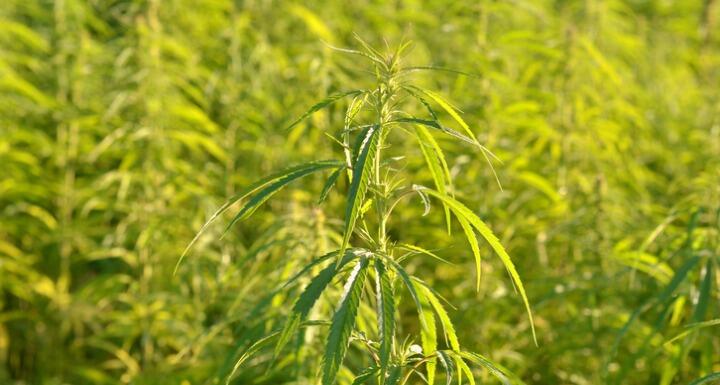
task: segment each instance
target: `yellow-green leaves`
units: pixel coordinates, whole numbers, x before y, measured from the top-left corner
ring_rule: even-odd
[[[199,238],[216,219],[236,203],[248,197],[253,196],[250,200],[243,205],[240,210],[226,227],[225,232],[234,224],[238,221],[247,217],[263,203],[279,190],[291,182],[302,177],[318,171],[330,168],[337,168],[342,166],[342,162],[331,160],[326,160],[322,161],[314,161],[291,167],[262,179],[248,187],[240,193],[232,197],[224,204],[208,219],[188,245],[179,259],[176,265],[175,272],[190,249]]]
[[[344,358],[348,347],[350,336],[355,325],[356,318],[361,296],[367,273],[367,268],[369,260],[363,256],[357,263],[351,272],[345,285],[340,304],[333,317],[328,338],[323,357],[322,385],[332,385]]]
[[[421,186],[414,186],[415,189],[419,189],[449,205],[455,216],[467,222],[488,242],[491,247],[498,255],[506,268],[519,292],[524,303],[528,316],[534,340],[537,345],[537,341],[532,314],[525,290],[519,275],[511,259],[498,239],[486,224],[475,214],[463,204],[451,197],[434,190]],[[475,256],[479,259],[479,254]]]
[[[353,90],[329,96],[314,105],[307,111],[301,116],[290,124],[285,130],[289,130],[296,125],[314,113],[324,108],[342,98],[349,96],[355,96],[359,95],[364,92],[360,90]]]

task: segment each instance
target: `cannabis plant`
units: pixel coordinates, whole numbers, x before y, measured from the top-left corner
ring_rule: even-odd
[[[441,205],[449,235],[454,217],[466,238],[475,260],[477,289],[481,279],[481,255],[478,233],[500,257],[523,301],[532,326],[532,316],[525,290],[514,264],[503,246],[485,222],[455,197],[449,165],[434,135],[448,135],[482,152],[489,164],[493,154],[480,143],[457,109],[437,93],[411,83],[409,75],[416,71],[444,69],[433,67],[403,67],[400,60],[410,44],[401,44],[387,55],[358,39],[363,51],[338,49],[371,62],[375,83],[373,89],[358,89],[332,95],[317,103],[290,125],[289,130],[314,113],[346,98],[350,99],[343,125],[335,135],[329,135],[342,150],[343,159],[315,160],[289,168],[264,178],[230,199],[212,215],[188,247],[222,214],[239,204],[237,211],[225,230],[246,219],[277,192],[292,182],[314,173],[327,172],[329,176],[319,196],[319,203],[324,202],[336,184],[346,177],[349,186],[346,193],[342,235],[335,250],[312,260],[286,283],[285,288],[307,274],[316,273],[295,301],[283,328],[258,341],[235,359],[233,369],[223,375],[228,383],[248,358],[265,345],[275,340],[274,359],[282,355],[290,340],[307,327],[327,324],[308,319],[311,310],[325,290],[339,277],[345,281],[341,297],[329,324],[320,373],[322,385],[334,384],[350,346],[356,344],[371,357],[372,364],[358,371],[352,383],[406,384],[414,374],[430,384],[434,384],[438,362],[443,367],[449,382],[455,375],[460,383],[464,375],[471,384],[475,381],[469,364],[480,365],[507,384],[512,376],[508,371],[481,355],[463,349],[439,294],[422,279],[409,273],[403,263],[412,255],[425,255],[438,260],[443,260],[425,246],[406,243],[389,235],[389,220],[400,201],[418,195],[428,214],[431,200],[437,200]],[[414,137],[431,176],[433,187],[405,183],[400,171],[392,166],[393,158],[385,155],[394,138]],[[404,290],[415,305],[420,329],[420,345],[412,344],[412,336],[400,337],[398,325],[398,304]],[[365,305],[375,309],[376,324],[361,328],[356,322],[359,308]],[[438,111],[444,111],[461,130],[450,128],[441,122]],[[422,117],[411,113],[413,106],[425,112]],[[438,322],[444,336],[444,345],[438,340]]]

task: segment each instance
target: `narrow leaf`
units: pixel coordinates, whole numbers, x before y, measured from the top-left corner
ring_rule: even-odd
[[[414,186],[423,190],[427,193],[448,204],[459,219],[461,217],[471,224],[490,245],[499,257],[506,268],[519,292],[524,303],[529,320],[534,341],[537,346],[537,339],[531,310],[523,284],[513,262],[498,239],[490,229],[481,219],[462,203],[451,197],[428,188],[420,186]]]
[[[229,199],[215,212],[211,216],[202,226],[191,241],[186,247],[178,260],[174,269],[174,275],[189,251],[200,237],[215,220],[232,206],[239,201],[246,198],[256,192],[284,177],[298,173],[302,174],[303,170],[309,169],[315,171],[326,168],[334,167],[338,167],[338,162],[334,160],[325,160],[323,161],[316,161],[293,166],[268,176],[254,183],[239,193]]]
[[[323,203],[327,197],[330,191],[335,184],[340,174],[347,168],[343,166],[338,168],[330,175],[323,188],[319,197],[318,204]]]
[[[324,108],[338,100],[351,95],[356,96],[361,94],[365,91],[357,90],[349,91],[332,95],[327,97],[321,101],[314,105],[300,117],[289,125],[285,130],[289,130],[296,125],[314,113]]]
[[[357,312],[361,296],[367,273],[368,259],[365,257],[361,258],[353,269],[345,285],[340,304],[333,317],[323,359],[322,382],[323,385],[333,385],[338,371],[347,351],[351,334],[355,325]]]
[[[350,186],[346,203],[345,226],[343,240],[340,249],[341,255],[347,247],[364,200],[370,177],[371,177],[373,160],[376,153],[379,137],[380,127],[374,126],[369,128],[360,144],[355,161],[353,165],[353,177]]]
[[[374,265],[375,269],[377,310],[380,344],[379,353],[381,369],[381,373],[385,373],[389,361],[392,348],[392,343],[394,338],[395,322],[394,316],[395,312],[395,302],[390,278],[381,259],[376,259]]]

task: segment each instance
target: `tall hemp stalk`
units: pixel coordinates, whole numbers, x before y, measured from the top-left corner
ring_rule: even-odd
[[[411,256],[421,254],[442,261],[437,255],[425,248],[391,239],[388,233],[388,221],[401,199],[418,194],[428,213],[431,196],[442,203],[448,234],[453,216],[459,223],[474,255],[477,273],[476,284],[479,290],[481,271],[481,257],[477,233],[485,240],[501,259],[522,299],[532,326],[532,315],[524,287],[509,255],[488,226],[471,210],[453,197],[451,175],[443,152],[434,138],[433,132],[449,135],[480,150],[486,158],[493,156],[478,140],[454,107],[439,94],[409,83],[407,75],[420,70],[443,70],[435,67],[401,67],[401,56],[410,44],[403,44],[386,56],[359,39],[363,51],[337,49],[345,53],[359,56],[372,62],[376,81],[375,89],[348,91],[330,96],[315,105],[287,128],[293,127],[314,113],[344,98],[351,98],[339,138],[332,137],[343,149],[344,159],[312,161],[289,168],[258,181],[230,199],[211,216],[188,246],[178,264],[209,225],[238,202],[240,209],[226,227],[225,232],[238,222],[246,219],[266,201],[292,181],[320,171],[331,171],[318,202],[323,202],[342,174],[346,174],[349,182],[344,215],[344,232],[337,250],[316,258],[286,282],[284,288],[305,275],[322,267],[297,299],[283,328],[258,341],[236,359],[233,369],[221,375],[229,383],[245,361],[262,347],[275,340],[274,358],[281,355],[291,338],[303,328],[325,324],[307,319],[311,310],[323,292],[336,277],[346,277],[342,296],[332,317],[323,356],[321,379],[323,385],[334,384],[350,344],[355,343],[369,354],[373,363],[356,374],[353,384],[373,383],[389,385],[405,385],[415,373],[433,385],[438,361],[443,367],[449,383],[455,374],[460,384],[464,374],[471,385],[476,383],[468,363],[483,366],[504,383],[515,377],[505,369],[479,354],[462,350],[453,325],[437,293],[421,279],[408,273],[402,263]],[[390,146],[389,135],[396,128],[416,138],[433,180],[434,189],[420,185],[405,186],[397,171],[392,169],[383,157],[383,150]],[[411,345],[408,338],[400,339],[396,332],[399,291],[405,287],[416,307],[421,328],[421,346]],[[356,330],[356,317],[362,300],[375,309],[377,320],[376,330]],[[428,117],[416,117],[399,108],[405,100],[415,101],[427,111]],[[457,131],[441,124],[435,106],[445,111],[463,130]],[[442,327],[446,348],[439,347],[436,320]],[[363,298],[364,287],[370,281],[376,298]],[[355,121],[361,116],[371,116],[373,121],[362,123]],[[424,366],[425,375],[418,370]]]

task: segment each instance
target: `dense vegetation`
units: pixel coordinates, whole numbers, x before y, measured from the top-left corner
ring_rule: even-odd
[[[0,384],[314,384],[322,381],[349,384],[364,372],[372,384],[381,379],[420,385],[436,364],[435,384],[444,383],[446,370],[467,384],[471,372],[478,383],[579,384],[663,384],[710,383],[720,377],[720,93],[720,5],[711,0],[505,1],[397,1],[307,2],[204,0],[5,0],[0,2]],[[309,308],[297,304],[323,271],[331,271],[326,289]],[[378,163],[369,162],[366,184],[352,179],[374,139],[380,140]],[[386,90],[394,90],[386,119],[378,120]],[[372,128],[393,125],[386,143]],[[235,202],[206,227],[202,226],[227,202]],[[349,329],[338,329],[336,319],[356,319]],[[302,176],[285,185],[287,168]],[[178,265],[179,258],[202,227],[196,241]],[[317,111],[295,122],[320,101]],[[523,288],[533,314],[525,310]],[[509,268],[506,251],[519,276]]]

